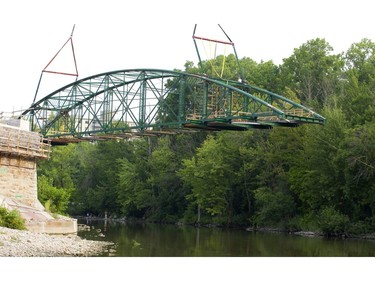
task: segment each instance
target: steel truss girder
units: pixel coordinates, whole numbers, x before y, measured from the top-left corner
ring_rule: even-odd
[[[57,90],[31,105],[21,116],[31,121],[33,130],[41,132],[44,137],[64,137],[73,136],[77,138],[83,138],[95,135],[109,134],[116,135],[127,133],[161,132],[186,128],[195,129],[220,130],[241,130],[251,128],[270,128],[274,125],[293,127],[303,123],[324,124],[325,118],[309,109],[282,96],[257,87],[232,81],[213,79],[204,76],[174,71],[154,69],[131,69],[108,72],[88,77],[67,85]]]

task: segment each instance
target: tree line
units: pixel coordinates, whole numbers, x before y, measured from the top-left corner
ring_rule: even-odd
[[[246,79],[251,84],[285,96],[313,109],[327,119],[326,125],[305,125],[295,128],[275,128],[271,130],[251,130],[243,132],[229,132],[181,134],[156,138],[142,138],[131,141],[111,141],[73,144],[53,148],[51,159],[38,163],[38,191],[40,201],[52,212],[79,215],[93,214],[102,217],[106,211],[109,216],[142,219],[155,222],[170,223],[180,222],[231,226],[274,227],[289,230],[304,230],[321,231],[328,235],[374,232],[375,225],[375,43],[368,39],[352,44],[346,52],[337,54],[326,40],[319,38],[305,42],[278,66],[271,61],[256,62],[246,56],[239,61]],[[226,67],[223,72],[225,79],[238,80],[237,62],[233,54],[225,58]],[[185,72],[198,73],[199,67],[188,61],[185,65]],[[208,65],[221,65],[223,58],[219,56]],[[210,74],[210,67],[205,67]]]

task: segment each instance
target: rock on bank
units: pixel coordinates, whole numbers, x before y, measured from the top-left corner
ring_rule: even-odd
[[[0,227],[0,257],[82,257],[97,256],[106,251],[109,251],[113,247],[113,243],[100,241],[85,240],[76,235],[54,235],[24,231]]]

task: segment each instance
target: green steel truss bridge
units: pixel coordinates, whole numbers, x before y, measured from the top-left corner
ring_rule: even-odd
[[[181,72],[155,69],[130,69],[103,73],[78,80],[61,88],[32,104],[30,108],[22,112],[22,118],[29,120],[33,131],[37,131],[54,144],[105,139],[127,138],[135,136],[155,136],[204,130],[209,131],[232,130],[242,131],[254,128],[265,129],[270,129],[275,126],[295,127],[305,123],[314,124],[324,124],[325,118],[311,110],[278,94],[240,82],[209,78],[203,75],[198,75]]]

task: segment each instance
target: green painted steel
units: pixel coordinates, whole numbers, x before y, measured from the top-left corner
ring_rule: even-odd
[[[78,80],[57,90],[38,101],[32,104],[30,108],[23,112],[22,117],[31,121],[32,129],[41,133],[47,138],[67,138],[79,140],[86,140],[109,137],[124,137],[140,134],[154,135],[197,130],[243,130],[251,128],[257,128],[268,129],[275,125],[279,126],[294,127],[304,123],[324,124],[325,118],[311,110],[278,94],[250,85],[238,82],[209,78],[205,76],[174,71],[154,69],[130,69],[103,73]]]

